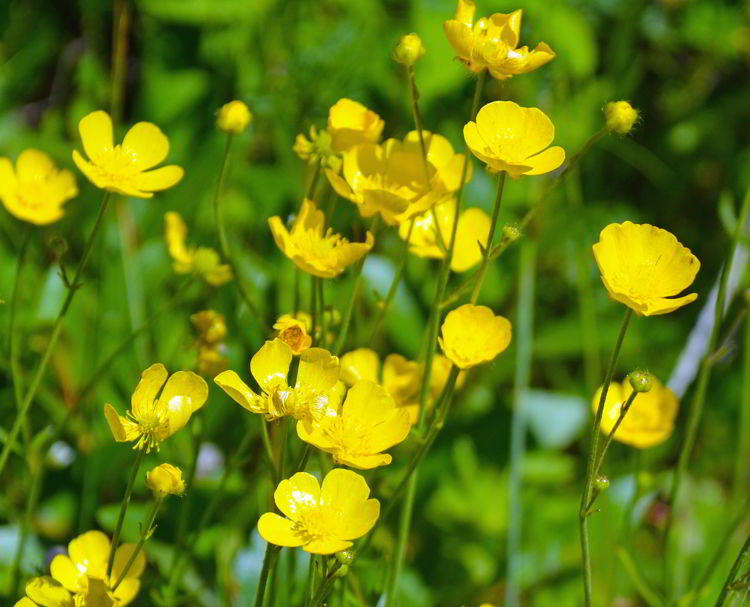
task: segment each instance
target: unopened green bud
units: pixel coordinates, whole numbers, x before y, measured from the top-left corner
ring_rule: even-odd
[[[409,66],[414,65],[417,61],[423,57],[426,51],[421,39],[416,33],[410,33],[402,37],[391,55],[396,62]]]
[[[650,391],[653,383],[651,374],[646,371],[635,371],[630,373],[628,377],[630,384],[634,392],[641,393],[646,393]]]
[[[597,491],[601,492],[605,491],[609,488],[610,484],[609,480],[606,476],[600,475],[595,478],[594,483],[594,487]]]
[[[335,571],[334,576],[337,577],[342,577],[346,576],[349,572],[349,566],[347,565],[342,565]]]
[[[347,566],[351,564],[354,559],[354,553],[350,550],[346,550],[337,552],[335,556],[339,563],[343,566]]]

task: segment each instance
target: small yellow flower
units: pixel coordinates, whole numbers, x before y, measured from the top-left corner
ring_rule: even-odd
[[[309,324],[289,314],[285,314],[278,318],[272,328],[278,332],[278,338],[290,347],[294,355],[299,355],[311,346],[312,342],[312,338],[308,333]]]
[[[345,269],[368,253],[374,244],[374,236],[368,231],[365,243],[351,243],[340,235],[333,232],[331,228],[324,232],[325,218],[323,212],[319,210],[311,200],[305,199],[291,231],[287,229],[279,216],[269,218],[268,223],[275,241],[280,250],[302,270],[317,277],[332,278],[342,273]]]
[[[657,445],[667,440],[672,433],[679,405],[677,398],[669,388],[662,385],[657,378],[653,378],[651,391],[638,394],[613,437],[617,441],[642,449]],[[601,424],[601,430],[606,436],[611,432],[620,415],[622,408],[634,390],[629,381],[625,379],[622,383],[614,382],[610,384],[605,402]],[[602,390],[601,386],[593,397],[592,405],[595,414],[597,410]]]
[[[0,197],[7,211],[19,219],[37,225],[46,225],[58,220],[64,215],[63,204],[68,200],[75,197],[78,193],[75,177],[66,169],[59,170],[46,153],[35,149],[27,149],[18,156],[15,169],[8,158],[0,158]]]
[[[425,49],[421,38],[415,33],[410,33],[402,37],[394,50],[392,55],[394,60],[399,63],[409,66],[414,64],[425,55]]]
[[[379,517],[380,505],[377,499],[368,499],[370,491],[364,478],[351,470],[335,468],[326,475],[321,486],[315,477],[305,472],[296,473],[289,479],[281,481],[274,494],[274,500],[278,508],[285,517],[274,513],[263,513],[258,523],[258,532],[269,543],[289,547],[301,547],[307,552],[317,554],[332,554],[349,548],[354,540],[368,533]]]
[[[146,122],[138,122],[126,134],[121,145],[115,145],[113,139],[113,126],[110,116],[102,110],[89,113],[79,122],[79,130],[88,161],[75,149],[72,154],[75,164],[96,187],[128,196],[144,198],[151,198],[154,191],[160,191],[172,187],[182,179],[184,172],[180,166],[171,165],[149,171],[165,159],[169,150],[169,141],[156,125]]]
[[[264,415],[269,421],[286,416],[290,416],[309,425],[313,418],[324,411],[333,397],[334,388],[339,379],[340,367],[339,359],[322,348],[310,348],[301,353],[296,384],[293,389],[287,384],[288,372],[293,356],[291,348],[279,338],[267,341],[251,359],[250,369],[261,390],[261,394],[257,394],[242,381],[236,372],[228,370],[214,378],[215,383],[239,404],[250,412]]]
[[[341,167],[341,159],[332,146],[332,139],[327,130],[318,131],[314,125],[310,127],[310,140],[303,134],[297,134],[293,150],[299,158],[306,161],[310,164],[319,164],[324,168],[332,169],[337,173]]]
[[[455,365],[461,369],[466,369],[492,360],[507,348],[511,340],[511,324],[505,317],[495,315],[489,307],[466,304],[448,313],[444,321],[441,330],[442,336],[438,340],[445,355]]]
[[[126,417],[118,415],[112,404],[105,404],[104,413],[116,442],[137,441],[133,448],[151,450],[186,425],[192,414],[203,406],[208,396],[208,386],[201,377],[189,371],[180,371],[173,374],[167,381],[168,373],[164,365],[159,363],[151,366],[142,373],[141,379],[132,396],[131,408]]]
[[[487,164],[488,170],[495,172],[506,171],[512,178],[516,179],[524,175],[539,175],[553,171],[561,166],[565,159],[564,149],[558,146],[549,147],[554,138],[555,128],[550,119],[539,109],[522,107],[511,101],[495,101],[484,106],[479,110],[475,122],[471,121],[464,126],[463,132],[466,143],[476,157]]]
[[[342,176],[328,169],[326,174],[334,190],[357,205],[362,216],[369,217],[379,212],[388,225],[397,225],[453,197],[460,186],[465,156],[454,152],[451,143],[442,136],[423,131],[428,160],[426,169],[422,156],[418,132],[412,130],[403,140],[389,139],[382,144],[361,144],[344,153]],[[471,164],[468,165],[467,181],[471,176]]]
[[[245,131],[252,119],[252,115],[247,105],[243,102],[238,100],[234,100],[221,107],[217,114],[217,128],[223,131],[235,134],[240,134]]]
[[[185,491],[185,483],[182,477],[182,472],[179,468],[167,463],[164,463],[154,468],[146,474],[146,484],[151,490],[157,498],[163,498],[169,495],[182,495]]]
[[[610,224],[601,232],[599,242],[593,245],[593,251],[604,284],[611,298],[624,304],[638,314],[647,316],[669,313],[695,300],[698,294],[693,293],[680,297],[676,296],[691,285],[700,267],[700,261],[668,231],[646,224],[635,224],[629,221],[621,224]]]
[[[470,70],[477,73],[487,69],[494,78],[501,80],[533,71],[554,59],[556,55],[546,43],[539,43],[535,49],[530,52],[527,46],[518,47],[522,17],[522,10],[517,10],[509,14],[497,13],[474,22],[476,6],[472,0],[458,0],[455,18],[444,22],[444,31],[459,60]]]
[[[313,445],[324,451],[332,454],[335,462],[359,469],[370,469],[391,463],[392,457],[383,451],[403,441],[408,436],[411,425],[408,412],[402,408],[398,408],[394,399],[386,389],[369,380],[360,380],[350,388],[342,405],[327,408],[324,415],[312,425],[312,430],[308,431],[300,421],[297,425],[297,432],[300,439]]]
[[[357,102],[343,97],[329,109],[327,132],[330,134],[332,149],[338,153],[345,151],[360,143],[367,142],[377,142],[380,138],[385,123],[376,113]]]
[[[618,101],[616,102],[609,102],[605,107],[606,126],[609,130],[623,135],[629,133],[639,118],[639,113],[628,101]]]
[[[186,246],[187,227],[178,213],[171,211],[165,214],[165,239],[168,251],[173,260],[173,270],[179,274],[185,274],[192,273],[200,276],[210,285],[219,286],[231,280],[233,276],[231,267],[227,264],[221,264],[219,255],[214,249],[203,247],[194,248]]]
[[[227,334],[227,330],[225,317],[214,310],[202,310],[190,316],[190,320],[199,332],[199,342],[206,344],[217,344],[224,340]]]

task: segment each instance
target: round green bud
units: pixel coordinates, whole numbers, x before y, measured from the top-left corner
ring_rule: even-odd
[[[334,576],[337,577],[342,577],[346,576],[349,572],[349,566],[347,565],[342,565],[335,571]]]
[[[354,553],[350,550],[345,550],[336,553],[335,556],[339,563],[343,566],[347,566],[351,564],[354,559]]]
[[[595,478],[594,483],[594,488],[600,492],[605,491],[609,488],[610,484],[609,480],[606,476],[600,475]]]
[[[630,373],[628,377],[630,384],[634,392],[641,393],[646,393],[650,391],[652,387],[653,381],[652,375],[647,371],[635,371]]]

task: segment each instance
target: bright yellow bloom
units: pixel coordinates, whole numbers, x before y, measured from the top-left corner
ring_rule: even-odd
[[[542,42],[532,52],[525,46],[518,48],[522,15],[522,10],[517,10],[509,14],[496,13],[487,18],[481,18],[475,24],[474,17],[476,6],[472,0],[458,0],[455,19],[444,22],[444,30],[447,38],[457,53],[457,58],[470,70],[477,73],[487,69],[494,78],[502,80],[516,75],[530,72],[542,66],[555,58],[555,54],[547,44]]]
[[[411,231],[409,251],[417,256],[442,259],[445,255],[437,236],[435,217],[444,243],[448,244],[451,238],[453,221],[455,216],[455,200],[450,200],[435,207],[434,209],[416,217],[413,229],[410,228],[411,221],[402,222],[399,227],[399,236],[405,241]],[[486,244],[491,225],[491,218],[480,208],[469,208],[462,212],[459,219],[451,268],[455,272],[465,272],[477,265],[482,259],[482,254],[478,243]]]
[[[402,408],[398,408],[394,399],[386,389],[369,380],[360,380],[350,388],[342,405],[327,408],[324,415],[312,425],[311,431],[307,431],[304,424],[297,422],[297,432],[300,439],[313,445],[324,451],[332,454],[335,462],[359,469],[369,469],[392,463],[392,457],[383,451],[403,441],[408,436],[411,425],[408,412]]]
[[[234,100],[221,107],[217,114],[217,128],[223,131],[235,134],[240,134],[245,131],[252,119],[252,115],[247,105],[243,102],[238,100]]]
[[[213,249],[205,247],[194,248],[186,246],[187,227],[181,217],[177,212],[170,211],[165,214],[165,239],[169,253],[173,260],[173,270],[179,274],[186,274],[190,273],[200,276],[210,285],[219,286],[231,280],[233,276],[231,267],[227,264],[221,264],[219,254]]]
[[[489,307],[466,304],[450,312],[446,317],[441,328],[442,337],[438,340],[445,355],[455,365],[461,369],[469,368],[492,360],[507,348],[511,340],[511,324],[505,317],[495,315]]]
[[[368,533],[379,517],[380,505],[377,499],[368,499],[370,491],[365,479],[353,471],[341,468],[334,468],[325,477],[321,487],[316,477],[304,472],[296,473],[289,479],[281,481],[274,494],[274,500],[278,508],[286,518],[275,513],[264,513],[258,523],[258,532],[269,543],[289,547],[301,547],[307,552],[317,554],[332,554],[351,547],[352,541]]]
[[[146,480],[146,484],[151,490],[157,498],[163,498],[169,495],[182,495],[185,491],[185,483],[182,477],[182,473],[181,469],[170,464],[165,463],[155,467],[147,473]]]
[[[221,313],[209,309],[192,314],[190,318],[193,324],[199,332],[199,342],[206,344],[216,344],[224,340],[227,334],[227,330],[225,318]]]
[[[278,318],[272,328],[278,332],[278,338],[290,347],[294,355],[299,355],[311,346],[312,342],[312,338],[308,333],[308,323],[290,314],[285,314]]]
[[[479,110],[475,122],[471,121],[465,125],[463,131],[465,140],[474,155],[487,164],[488,170],[495,172],[506,171],[514,180],[524,175],[539,175],[553,171],[561,166],[565,159],[564,149],[558,146],[549,147],[554,138],[555,128],[550,119],[539,109],[522,107],[511,101],[495,101],[484,106]]]
[[[409,66],[414,64],[423,57],[426,51],[420,37],[415,33],[411,33],[403,36],[392,53],[393,59],[399,63]]]
[[[395,225],[413,217],[454,196],[460,185],[465,156],[454,152],[451,143],[442,136],[423,130],[428,160],[426,168],[422,156],[418,132],[410,131],[403,140],[389,139],[382,144],[361,144],[344,153],[342,176],[327,169],[326,174],[334,190],[357,205],[362,216],[367,218],[379,212],[388,225]],[[471,179],[471,166],[469,162],[467,180]]]
[[[616,102],[609,102],[605,107],[606,126],[609,130],[623,135],[629,133],[639,118],[639,113],[628,101],[618,101]]]
[[[653,378],[651,390],[637,395],[614,435],[614,440],[642,449],[659,444],[667,440],[672,433],[679,405],[677,398],[669,388],[662,385],[657,378]],[[601,430],[606,436],[611,432],[620,415],[622,408],[634,390],[627,379],[621,383],[614,382],[610,384],[605,402],[601,424]],[[602,390],[601,386],[593,397],[592,405],[595,414],[597,410]]]
[[[303,421],[309,428],[313,418],[324,412],[333,396],[332,392],[339,378],[340,368],[339,359],[322,348],[310,348],[301,353],[295,388],[289,386],[287,380],[289,368],[293,357],[292,349],[284,341],[277,339],[266,341],[264,345],[251,359],[250,369],[261,390],[261,394],[257,394],[241,380],[235,371],[226,371],[214,378],[215,383],[239,404],[250,412],[264,415],[270,421],[287,415]]]
[[[132,396],[131,409],[126,416],[119,416],[112,405],[105,403],[104,412],[115,440],[119,442],[137,441],[133,448],[151,450],[186,425],[192,414],[203,406],[208,396],[208,386],[201,377],[189,371],[180,371],[173,374],[167,381],[168,373],[164,365],[159,363],[151,366],[142,373],[141,379]]]
[[[375,142],[379,141],[385,123],[376,113],[357,102],[346,98],[342,98],[330,108],[329,113],[327,130],[331,137],[332,150],[338,153],[345,151],[360,143],[367,142]]]
[[[58,170],[53,161],[44,152],[34,149],[27,149],[18,156],[15,169],[8,158],[0,158],[0,197],[7,211],[19,219],[37,225],[45,225],[56,221],[64,215],[63,203],[79,194],[74,175],[66,169]]]
[[[593,245],[593,251],[604,284],[611,298],[624,304],[640,315],[648,316],[669,313],[695,300],[698,294],[693,293],[680,297],[675,297],[691,285],[700,267],[700,261],[668,231],[646,224],[635,224],[629,221],[621,224],[609,224],[600,234],[599,242]]]
[[[325,218],[323,212],[319,210],[311,200],[305,199],[290,232],[279,216],[269,218],[268,222],[275,241],[280,250],[302,270],[317,277],[331,278],[339,275],[349,266],[367,254],[374,245],[374,235],[368,231],[365,243],[351,243],[339,234],[334,233],[331,228],[324,232]]]
[[[160,191],[172,187],[182,179],[184,172],[180,166],[171,165],[149,171],[165,159],[169,150],[169,141],[156,125],[146,122],[138,122],[127,132],[121,145],[115,145],[113,139],[113,126],[110,116],[102,110],[87,114],[79,123],[79,131],[88,161],[75,149],[72,154],[75,164],[96,187],[128,196],[144,198],[151,198],[154,191]]]

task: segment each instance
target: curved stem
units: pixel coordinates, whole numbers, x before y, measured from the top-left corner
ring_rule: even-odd
[[[715,604],[715,607],[722,607],[730,591],[736,577],[737,573],[750,552],[750,537],[748,537],[737,557],[727,577]]]
[[[264,556],[262,568],[256,593],[255,604],[254,602],[255,607],[263,607],[263,601],[270,572],[277,555],[280,551],[280,547],[273,545],[275,544],[268,543]]]
[[[107,579],[111,574],[122,528],[136,479],[143,460],[146,453],[146,449],[139,449],[136,458],[132,467],[126,490],[121,505],[113,536],[108,559],[107,570]]]
[[[157,498],[147,519],[147,524],[142,527],[141,535],[135,549],[129,558],[116,582],[110,591],[114,592],[126,577],[128,572],[143,548],[145,543],[151,535],[153,531],[153,525],[160,508],[163,502],[164,498]]]
[[[638,394],[638,392],[633,391],[630,395],[624,406],[623,406],[617,419],[612,429],[609,433],[603,445],[597,462],[594,471],[594,480],[598,475],[604,460],[607,451],[613,439],[616,432],[629,410]]]
[[[476,282],[470,298],[470,303],[474,304],[477,302],[488,267],[490,253],[498,220],[506,177],[506,172],[502,171],[498,176],[498,180],[497,191],[492,213],[490,228],[485,247],[483,251],[482,260],[478,273]]]

